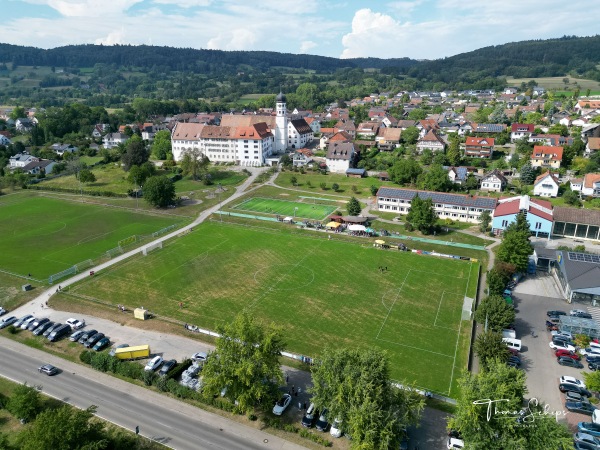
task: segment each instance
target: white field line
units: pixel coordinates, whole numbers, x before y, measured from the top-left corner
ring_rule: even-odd
[[[379,331],[376,336],[376,339],[379,339],[379,336],[384,327],[387,320],[397,300],[406,281],[412,269],[409,269],[401,285],[398,289],[398,293],[394,301],[390,307],[386,316],[383,321]]]
[[[400,343],[397,342],[379,338],[377,340],[390,343],[396,345],[408,348],[415,349],[420,351],[429,353],[433,354],[447,358],[453,358],[453,356],[421,348],[414,346],[409,345]]]

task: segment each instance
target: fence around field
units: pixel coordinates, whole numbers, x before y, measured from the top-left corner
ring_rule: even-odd
[[[28,280],[32,280],[39,283],[43,283],[46,281],[38,279],[37,279],[27,275],[23,275],[19,274],[9,271],[0,269],[0,272],[16,277],[21,278]]]
[[[394,233],[385,237],[391,238],[422,242],[432,244],[444,245],[449,246],[470,249],[482,251],[486,250],[485,246],[481,246],[477,245],[461,243],[456,242],[452,242],[441,240],[430,239],[421,237],[402,235]]]
[[[220,211],[220,210],[215,213],[223,216],[227,216],[244,218],[261,220],[274,222],[278,222],[278,219],[274,217],[259,216],[241,213],[230,212]]]

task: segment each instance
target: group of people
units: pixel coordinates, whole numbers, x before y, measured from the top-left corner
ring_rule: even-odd
[[[126,309],[124,305],[118,304],[117,306],[120,311],[124,313],[126,312]]]

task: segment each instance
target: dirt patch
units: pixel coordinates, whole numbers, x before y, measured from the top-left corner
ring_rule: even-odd
[[[198,205],[202,203],[203,203],[203,201],[198,199],[189,199],[189,198],[181,201],[181,206],[187,206]]]
[[[290,194],[288,193],[281,193],[278,195],[283,196],[290,196]]]

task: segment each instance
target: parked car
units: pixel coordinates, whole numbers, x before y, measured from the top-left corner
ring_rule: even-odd
[[[2,307],[0,307],[0,316],[2,316],[8,312],[7,310]]]
[[[27,315],[23,316],[14,322],[13,325],[16,328],[20,328],[24,321],[31,319],[33,316],[30,314]]]
[[[59,324],[59,326],[54,328],[47,338],[50,342],[54,342],[59,340],[70,333],[71,333],[71,327],[65,324]]]
[[[600,349],[599,349],[596,347],[586,347],[588,348],[580,349],[579,348],[579,353],[582,355],[596,355],[600,356]]]
[[[569,357],[559,357],[558,356],[557,361],[560,365],[577,368],[577,369],[581,369],[584,367],[582,363],[580,361],[573,359]]]
[[[302,426],[309,428],[313,426],[316,419],[318,415],[318,412],[314,403],[311,403],[307,410],[306,411],[301,421]]]
[[[283,413],[292,401],[292,396],[288,394],[284,394],[280,400],[276,402],[276,403],[273,408],[272,413],[279,416],[283,414]]]
[[[600,361],[596,361],[598,362],[589,362],[588,365],[588,369],[592,371],[596,371],[600,369]]]
[[[587,388],[586,387],[585,383],[581,380],[571,376],[565,375],[560,377],[559,382],[562,384],[567,383],[576,385],[583,388]]]
[[[552,330],[551,333],[551,334],[553,337],[558,336],[563,336],[567,338],[572,340],[573,339],[573,335],[569,332],[556,330]]]
[[[99,332],[98,331],[94,329],[90,329],[92,330],[88,330],[82,335],[78,341],[78,343],[82,344],[86,344],[84,343],[95,334]]]
[[[319,431],[325,432],[327,429],[329,425],[327,417],[328,412],[327,408],[324,408],[319,417],[316,423],[316,429]]]
[[[579,422],[578,425],[578,429],[579,431],[596,437],[600,437],[600,424],[592,423],[594,422]]]
[[[578,432],[574,434],[574,441],[577,442],[581,442],[595,446],[596,448],[600,447],[600,439],[590,434],[579,431]]]
[[[587,402],[572,402],[568,401],[564,404],[568,411],[591,416],[597,408],[591,404]]]
[[[507,361],[509,363],[517,365],[515,366],[520,366],[521,364],[521,359],[515,356],[510,356]]]
[[[19,328],[23,329],[24,330],[28,328],[30,324],[36,320],[36,319],[33,315],[22,322]]]
[[[41,335],[50,327],[54,324],[54,322],[48,321],[43,324],[39,325],[34,331],[33,329],[33,335],[37,336]]]
[[[558,349],[567,350],[573,352],[577,351],[576,350],[575,346],[568,344],[567,343],[558,341],[556,343],[554,340],[548,344],[553,350],[560,350]]]
[[[45,324],[45,323],[49,322],[49,319],[47,318],[40,318],[42,319],[37,319],[29,323],[28,327],[27,325],[27,330],[32,331],[33,331],[41,325]]]
[[[103,337],[94,344],[93,349],[93,350],[98,351],[100,351],[109,345],[110,345],[110,341],[109,338],[105,337]]]
[[[546,312],[548,318],[549,317],[557,317],[562,315],[566,315],[566,313],[565,311],[557,310],[550,310]]]
[[[576,450],[598,450],[598,448],[592,445],[586,443],[580,442],[575,442],[573,448]]]
[[[38,371],[47,375],[50,376],[54,375],[58,373],[58,368],[50,364],[46,364],[38,368]]]
[[[77,330],[82,328],[85,326],[85,322],[86,321],[73,318],[69,318],[68,320],[67,318],[66,324],[70,325],[73,330]]]
[[[570,345],[575,346],[574,342],[569,338],[565,337],[566,336],[556,335],[558,336],[553,336],[552,339],[553,342],[556,343],[562,342]]]
[[[157,369],[161,366],[163,362],[163,358],[160,356],[155,356],[155,357],[150,360],[149,360],[144,369],[146,371],[153,371]]]
[[[69,340],[73,342],[77,342],[83,335],[86,332],[83,330],[76,330],[70,335]]]
[[[331,425],[330,432],[331,436],[335,438],[338,438],[342,436],[341,421],[341,419],[337,418],[336,418]]]
[[[569,357],[576,360],[580,360],[581,359],[579,355],[576,353],[560,349],[562,350],[556,350],[555,352],[555,356],[558,357]]]
[[[207,353],[203,352],[198,352],[194,354],[193,354],[191,360],[198,363],[203,363],[207,360],[208,356]]]
[[[163,377],[167,375],[169,371],[173,369],[176,366],[177,362],[174,358],[165,362],[164,363],[159,372],[159,375]]]
[[[105,337],[104,333],[98,332],[93,335],[87,340],[84,343],[84,347],[88,348],[92,348],[95,344],[103,338]]]
[[[448,439],[447,445],[447,449],[451,450],[458,449],[464,449],[464,441],[461,439],[450,437]]]
[[[9,316],[11,317],[6,317],[0,321],[0,329],[6,328],[7,327],[13,324],[18,320],[16,316]]]
[[[563,384],[559,384],[559,390],[564,393],[567,392],[575,392],[580,394],[586,397],[591,397],[591,393],[585,388],[572,384],[568,383],[561,383]]]
[[[582,310],[571,310],[570,313],[571,316],[574,317],[590,319],[592,319],[592,315],[587,312]]]
[[[589,402],[588,398],[585,396],[577,392],[572,392],[568,391],[570,392],[565,392],[565,400],[568,401],[585,402]]]
[[[591,362],[600,362],[600,354],[596,354],[592,353],[586,355],[585,358],[588,363]]]
[[[114,347],[113,347],[109,353],[110,356],[115,356],[116,352],[117,349],[129,347],[129,344],[120,344]]]
[[[58,323],[55,323],[47,329],[42,333],[42,336],[46,337],[50,335],[49,334],[62,325],[59,321]]]

